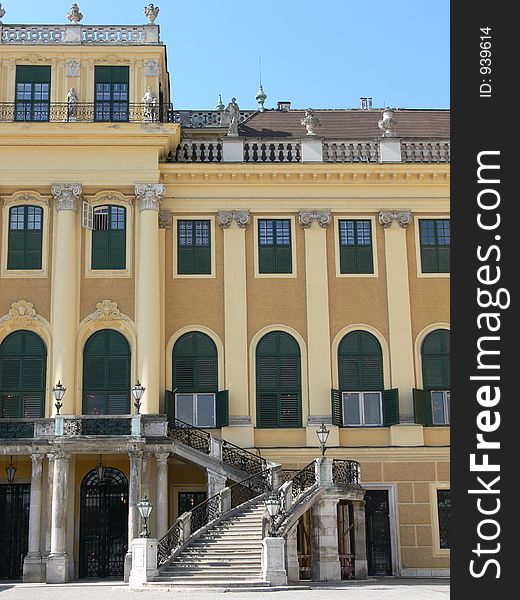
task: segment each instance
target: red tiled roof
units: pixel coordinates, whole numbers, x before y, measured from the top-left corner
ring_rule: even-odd
[[[316,128],[317,136],[329,139],[368,139],[381,137],[382,133],[378,126],[378,122],[382,117],[382,110],[337,110],[318,109],[314,111],[320,122],[320,126]],[[394,109],[394,118],[397,123],[394,133],[397,137],[412,138],[450,138],[450,110]],[[269,138],[278,137],[303,137],[306,133],[306,128],[300,122],[305,115],[305,110],[291,110],[287,111],[267,110],[262,113],[256,113],[246,122],[239,126],[240,136]]]

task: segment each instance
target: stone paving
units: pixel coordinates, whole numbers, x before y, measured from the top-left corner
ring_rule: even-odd
[[[44,586],[37,584],[18,584],[0,583],[0,600],[102,600],[106,598],[112,600],[166,600],[174,594],[175,600],[262,600],[268,598],[275,600],[338,600],[447,600],[450,594],[449,587],[449,580],[443,579],[382,579],[363,583],[348,583],[312,584],[312,589],[291,589],[269,593],[273,596],[266,596],[263,591],[247,592],[217,592],[201,590],[195,591],[185,591],[179,590],[168,592],[164,590],[156,591],[131,591],[125,586],[107,582],[86,584],[82,582],[63,586]]]

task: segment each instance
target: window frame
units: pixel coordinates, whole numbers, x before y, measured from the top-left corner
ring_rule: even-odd
[[[346,215],[334,215],[334,249],[335,257],[336,277],[341,278],[379,278],[378,257],[378,229],[375,215],[362,214]],[[341,256],[340,233],[340,221],[369,221],[371,234],[372,262],[373,273],[341,273]]]
[[[125,246],[125,251],[126,265],[125,269],[92,269],[92,247],[93,229],[82,227],[85,239],[85,278],[131,278],[133,269],[133,250],[134,228],[134,208],[130,199],[121,194],[109,193],[104,192],[93,197],[84,197],[83,199],[92,207],[93,211],[103,206],[114,206],[126,208]]]
[[[421,251],[422,249],[420,235],[420,221],[427,220],[432,220],[437,221],[442,220],[446,220],[450,221],[450,232],[451,230],[451,218],[449,214],[444,213],[440,214],[422,214],[414,216],[415,251],[416,257],[416,270],[418,278],[451,278],[451,272],[423,272],[422,267],[422,255]],[[450,241],[450,252],[451,250],[451,239]]]
[[[48,275],[48,247],[49,231],[50,213],[48,201],[38,194],[23,192],[18,192],[11,197],[5,200],[2,207],[2,229],[1,252],[1,262],[0,277],[5,278],[46,278]],[[10,215],[11,209],[21,206],[34,206],[42,209],[41,250],[41,268],[37,269],[8,269],[9,236],[10,226]]]
[[[178,396],[192,396],[192,408],[193,422],[189,424],[202,429],[217,429],[217,400],[215,392],[177,392],[175,395],[175,415],[178,415]],[[197,418],[198,400],[199,396],[213,396],[213,425],[200,425]]]
[[[187,215],[174,215],[172,224],[173,252],[173,260],[172,277],[182,279],[212,279],[216,278],[216,246],[217,242],[216,238],[215,215],[201,214],[191,214]],[[209,231],[210,239],[210,273],[206,274],[182,274],[178,272],[178,221],[209,221],[210,227]]]
[[[255,215],[253,219],[253,225],[254,229],[253,233],[254,245],[254,264],[255,278],[263,278],[284,279],[297,277],[297,256],[296,249],[297,241],[296,220],[294,215],[282,214],[274,214],[268,215]],[[291,272],[285,273],[260,273],[260,241],[259,222],[264,220],[289,220],[291,241]]]
[[[50,64],[46,65],[22,64],[16,64],[15,69],[14,102],[15,106],[14,121],[18,123],[46,123],[50,121],[50,109],[52,89],[52,67]],[[47,69],[49,74],[48,81],[36,81],[34,76],[30,82],[19,82],[19,68],[26,69]],[[34,85],[48,85],[48,99],[44,100],[39,100],[34,98],[35,92]],[[18,85],[31,85],[31,100],[18,99]],[[40,105],[46,107],[46,119],[34,119],[35,105]],[[23,113],[24,118],[18,119],[18,104],[29,106],[29,111],[24,108]],[[31,119],[25,118],[29,112]]]
[[[131,89],[130,85],[131,81],[131,70],[129,65],[107,65],[96,64],[94,68],[93,97],[94,109],[93,122],[108,123],[128,123],[130,119]],[[110,100],[98,100],[96,85],[110,85]],[[121,100],[114,100],[114,85],[127,85],[126,95],[127,99],[123,101]],[[114,69],[126,69],[128,77],[126,82],[113,80]],[[108,105],[109,119],[104,119],[98,118],[98,108],[101,105]],[[110,83],[106,81],[99,81],[97,73],[101,73],[102,69],[106,74],[111,69]],[[126,105],[126,111],[115,111],[113,108],[119,104]],[[119,113],[127,114],[125,119],[114,119],[114,114]],[[105,114],[107,111],[103,111],[99,114]],[[107,79],[100,76],[99,79]]]
[[[450,398],[451,390],[428,390],[430,405],[431,403],[432,422],[432,426],[443,426],[451,424],[451,413]],[[434,393],[443,393],[442,401],[442,405],[444,418],[444,422],[435,422],[434,416],[433,397]]]
[[[434,557],[449,557],[451,553],[451,549],[445,548],[441,548],[440,541],[440,527],[438,509],[438,491],[447,490],[451,490],[451,486],[450,482],[443,481],[445,482],[434,482],[430,483],[430,505],[432,529],[432,553]]]
[[[380,390],[360,391],[347,390],[349,391],[341,391],[341,395],[343,414],[343,421],[342,426],[345,427],[384,427],[383,398],[383,391]],[[378,394],[379,398],[379,423],[365,423],[365,400],[364,398],[365,394]],[[347,394],[358,394],[359,411],[360,419],[360,423],[346,423],[345,397]]]

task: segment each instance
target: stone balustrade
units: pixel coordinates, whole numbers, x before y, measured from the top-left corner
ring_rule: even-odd
[[[433,141],[421,140],[401,140],[401,152],[402,162],[435,163],[445,163],[450,162],[450,142],[447,140],[437,140]]]
[[[374,162],[379,162],[379,145],[378,140],[352,140],[328,140],[323,143],[323,162],[340,163],[344,163],[363,162],[367,163]]]

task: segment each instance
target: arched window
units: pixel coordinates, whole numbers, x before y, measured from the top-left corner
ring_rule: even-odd
[[[367,426],[390,425],[399,422],[398,395],[397,390],[384,390],[383,359],[381,345],[375,336],[365,331],[354,331],[344,336],[339,345],[338,352],[338,364],[339,390],[332,390],[333,420],[335,424],[347,426]]]
[[[22,206],[14,206],[9,211],[9,224],[7,270],[40,270],[42,267],[42,244],[43,222],[43,209],[38,206],[33,206],[26,205]]]
[[[114,414],[130,414],[130,376],[131,354],[129,344],[123,335],[113,330],[101,330],[92,335],[86,342],[84,351],[83,392],[83,414],[91,415]]]
[[[39,336],[29,331],[18,331],[9,335],[0,346],[0,418],[39,418],[44,416],[45,408],[46,364],[46,346]]]
[[[258,344],[256,351],[256,381],[257,427],[264,428],[301,427],[302,417],[301,412],[301,364],[300,349],[297,341],[290,335],[279,330],[265,335]]]
[[[217,349],[212,339],[206,334],[199,332],[189,332],[180,337],[175,344],[173,350],[173,380],[174,396],[167,399],[166,413],[180,420],[198,427],[221,427],[228,424],[228,391],[218,391],[218,360]]]
[[[442,425],[450,423],[450,331],[442,329],[438,329],[428,334],[422,343],[421,350],[423,385],[424,390],[414,390],[416,421],[424,424],[435,425]]]

